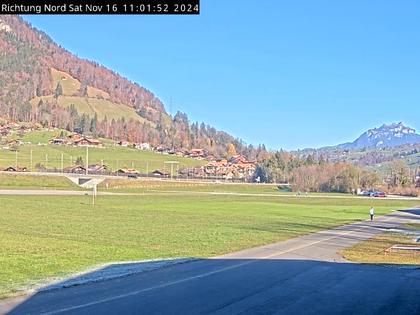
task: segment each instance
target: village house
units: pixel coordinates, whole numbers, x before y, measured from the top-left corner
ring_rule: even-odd
[[[68,167],[67,167],[63,169],[64,174],[65,173],[80,174],[85,174],[86,172],[86,168],[80,165],[76,165]]]
[[[67,140],[62,138],[54,138],[49,141],[49,142],[54,145],[63,145],[67,144]]]
[[[105,165],[97,164],[93,164],[95,165],[89,165],[88,168],[88,172],[90,173],[97,174],[101,174],[107,172],[108,172],[108,167]]]
[[[160,177],[166,177],[170,176],[170,174],[166,172],[158,170],[156,170],[151,173],[153,176]]]
[[[9,135],[11,131],[11,127],[7,126],[0,126],[0,135],[3,136],[7,136]]]
[[[221,159],[223,160],[212,161],[208,163],[204,166],[202,167],[204,174],[210,176],[225,177],[228,172],[229,168],[228,161],[225,159]]]
[[[137,143],[136,145],[135,143],[135,148],[142,150],[151,150],[151,145],[148,143]]]
[[[174,154],[177,156],[185,157],[187,155],[188,151],[181,149],[177,149]]]
[[[133,146],[129,143],[131,142],[125,141],[120,141],[119,140],[118,145],[122,147],[126,147]]]
[[[248,179],[252,176],[255,171],[256,163],[252,161],[248,161],[246,157],[241,155],[236,155],[228,160],[224,159],[209,162],[201,168],[206,177],[216,177],[226,179]]]
[[[202,178],[206,176],[206,175],[203,168],[193,167],[189,168],[183,168],[179,170],[179,174],[184,177],[190,178],[194,178],[194,177],[198,178]]]
[[[71,143],[76,146],[88,146],[101,147],[102,145],[102,144],[99,140],[92,138],[91,138],[84,136],[80,136],[76,137],[74,136],[69,139],[71,139]]]
[[[73,142],[74,145],[79,146],[97,146],[97,147],[101,146],[101,144],[99,140],[90,138],[83,137],[83,138]]]
[[[195,149],[191,149],[188,155],[189,157],[194,158],[202,158],[206,157],[206,153],[204,149],[200,149],[196,148]]]
[[[119,175],[139,175],[139,171],[133,168],[122,168],[117,171],[118,176]]]
[[[156,147],[154,151],[155,151],[162,154],[170,154],[168,153],[172,150],[171,149],[160,146],[158,147]]]
[[[7,142],[7,145],[10,147],[14,147],[22,145],[23,143],[22,141],[15,139],[13,140],[11,140]]]
[[[8,167],[2,170],[2,171],[11,172],[26,172],[28,171],[27,167],[22,167],[16,166],[18,167],[14,166],[15,167],[11,166],[9,167]]]

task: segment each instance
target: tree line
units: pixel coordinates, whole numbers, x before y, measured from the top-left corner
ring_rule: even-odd
[[[254,180],[270,183],[287,183],[291,185],[293,191],[312,192],[332,192],[355,193],[357,189],[366,190],[384,190],[391,193],[397,193],[407,195],[419,195],[419,187],[416,187],[416,175],[419,170],[410,170],[403,160],[396,160],[390,163],[388,169],[382,175],[378,172],[347,163],[342,162],[334,163],[328,161],[321,156],[308,155],[305,157],[300,157],[283,151],[279,151],[271,154],[269,158],[258,164],[254,176]]]

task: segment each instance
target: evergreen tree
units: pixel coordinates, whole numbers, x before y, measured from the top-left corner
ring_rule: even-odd
[[[57,100],[59,96],[63,95],[63,89],[60,82],[59,82],[56,87],[54,92],[54,96]]]
[[[75,162],[75,165],[79,165],[83,166],[84,164],[83,158],[81,156],[77,157],[77,158]]]
[[[89,129],[91,133],[95,136],[96,136],[97,132],[98,119],[96,111],[95,114],[93,118],[90,123],[90,129]]]

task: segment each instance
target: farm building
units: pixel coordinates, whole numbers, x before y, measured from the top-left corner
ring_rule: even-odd
[[[18,167],[20,166],[16,167],[11,166],[9,167],[8,167],[4,169],[3,170],[3,171],[10,172],[26,172],[29,170],[25,167]]]
[[[166,177],[170,175],[170,174],[163,171],[157,170],[156,170],[151,173],[153,176],[162,177]]]
[[[67,167],[63,169],[64,174],[65,173],[82,174],[86,173],[86,168],[80,165],[75,165],[73,166]]]
[[[138,170],[137,170],[133,168],[122,168],[117,171],[117,173],[120,175],[137,175],[139,174]]]
[[[99,140],[92,138],[79,134],[75,133],[68,136],[70,144],[72,144],[76,146],[91,146],[100,147],[103,145],[102,144]]]

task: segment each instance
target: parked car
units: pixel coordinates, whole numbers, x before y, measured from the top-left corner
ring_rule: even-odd
[[[374,192],[372,196],[372,197],[383,198],[387,196],[385,192]]]

